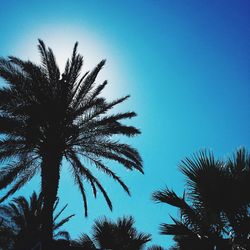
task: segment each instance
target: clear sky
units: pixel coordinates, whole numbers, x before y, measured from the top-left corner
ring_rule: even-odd
[[[114,211],[110,213],[101,195],[95,201],[89,193],[89,219],[83,218],[83,205],[80,194],[74,185],[65,165],[62,174],[59,193],[62,205],[69,203],[65,215],[75,212],[76,216],[65,227],[75,239],[81,232],[89,233],[94,219],[104,215],[113,218],[124,215],[134,215],[138,229],[152,234],[154,243],[167,247],[172,244],[171,237],[162,236],[157,233],[160,222],[170,222],[169,214],[176,216],[176,212],[170,206],[155,204],[150,200],[152,192],[167,185],[182,194],[184,186],[183,178],[178,171],[178,163],[184,157],[205,148],[211,149],[219,157],[226,157],[239,147],[244,145],[250,150],[250,60],[250,4],[248,0],[189,0],[99,1],[69,0],[51,1],[0,0],[0,56],[13,55],[37,60],[37,38],[41,38],[53,49],[61,65],[63,59],[70,55],[74,41],[79,40],[79,49],[86,59],[86,70],[103,58],[107,58],[107,63],[100,78],[108,78],[110,86],[106,94],[109,99],[131,94],[131,99],[120,107],[124,110],[135,110],[139,115],[131,122],[142,130],[142,135],[128,141],[138,148],[144,160],[145,176],[135,172],[122,171],[120,167],[114,166],[131,189],[132,197],[128,197],[116,183],[100,174],[99,176],[109,193],[114,205]],[[18,193],[28,196],[39,186],[39,176],[33,182]]]

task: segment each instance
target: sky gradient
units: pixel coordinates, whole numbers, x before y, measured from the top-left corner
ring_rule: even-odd
[[[89,233],[94,219],[104,215],[113,219],[123,215],[135,216],[137,229],[153,235],[153,243],[167,247],[172,245],[171,237],[162,236],[158,234],[159,223],[170,222],[169,214],[175,216],[176,212],[170,206],[155,204],[151,201],[151,193],[167,185],[181,195],[184,188],[183,178],[177,169],[180,160],[204,148],[211,149],[219,158],[227,157],[240,146],[244,146],[250,151],[250,60],[250,6],[249,1],[216,0],[194,0],[172,1],[168,0],[128,1],[65,1],[36,1],[0,0],[0,56],[16,55],[24,59],[38,60],[36,46],[39,37],[55,51],[55,55],[63,59],[69,57],[75,41],[79,41],[79,50],[86,58],[86,71],[103,58],[108,60],[99,80],[107,79],[110,85],[105,94],[111,100],[131,93],[131,98],[119,108],[125,111],[134,111],[139,115],[130,122],[141,129],[142,133],[139,137],[126,140],[140,151],[144,162],[145,176],[135,172],[128,172],[114,165],[114,167],[131,189],[132,197],[128,197],[115,182],[98,174],[111,197],[114,208],[113,212],[109,211],[101,195],[95,200],[89,195],[89,218],[83,218],[83,205],[80,194],[67,171],[67,165],[63,164],[59,193],[61,206],[68,203],[65,215],[75,213],[76,215],[65,227],[75,239],[81,232]],[[34,189],[38,190],[40,181],[38,177],[27,186],[22,189],[18,194],[30,195]]]

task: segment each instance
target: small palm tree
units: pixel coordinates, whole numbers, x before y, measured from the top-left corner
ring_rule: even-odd
[[[13,199],[13,201],[9,204],[0,206],[0,216],[4,224],[2,228],[7,232],[9,232],[9,245],[11,245],[11,249],[21,250],[24,249],[31,249],[37,243],[41,240],[42,216],[42,210],[43,204],[42,199],[42,195],[37,196],[37,195],[34,191],[29,201],[22,196]],[[66,205],[54,215],[53,222],[53,238],[64,238],[69,240],[69,233],[65,231],[57,231],[67,222],[75,215],[71,215],[58,221],[58,219],[67,206]],[[58,205],[59,199],[56,200],[53,211],[55,212]]]
[[[64,71],[61,75],[51,48],[47,49],[45,45],[40,39],[38,47],[41,55],[41,65],[37,65],[29,61],[24,61],[15,57],[0,58],[0,75],[8,84],[0,89],[0,160],[8,164],[0,169],[0,190],[12,184],[6,195],[1,198],[0,203],[28,182],[39,170],[41,174],[41,188],[44,202],[43,211],[43,241],[48,242],[52,239],[53,209],[57,194],[62,160],[66,159],[70,164],[74,181],[78,186],[83,198],[85,213],[87,217],[87,199],[85,191],[85,184],[90,183],[95,197],[98,190],[102,193],[110,209],[112,209],[112,203],[106,191],[98,179],[90,168],[94,167],[103,172],[118,182],[125,191],[130,194],[129,189],[117,174],[104,163],[103,159],[114,161],[122,165],[129,170],[136,169],[143,173],[142,160],[137,150],[125,143],[118,142],[117,135],[134,136],[141,132],[136,128],[124,124],[120,121],[137,116],[134,112],[110,114],[112,108],[126,100],[128,96],[109,102],[99,95],[108,83],[104,81],[101,85],[96,85],[96,78],[106,61],[101,61],[93,70],[80,77],[84,57],[77,53],[77,42],[75,45],[71,59],[67,61]]]
[[[248,246],[248,238],[250,234],[250,216],[249,212],[250,202],[249,190],[250,186],[250,158],[245,149],[241,149],[236,152],[232,159],[230,158],[226,161],[216,160],[211,153],[202,152],[192,158],[187,158],[181,162],[180,168],[186,179],[186,190],[183,197],[179,196],[173,191],[167,188],[157,191],[153,195],[153,200],[157,202],[162,202],[177,207],[180,212],[180,220],[172,218],[174,224],[161,224],[161,234],[175,235],[174,239],[177,243],[177,249],[213,249],[216,245],[219,249],[226,245],[227,249],[231,245],[241,244],[242,248]],[[222,239],[227,237],[227,241]]]
[[[96,249],[96,246],[102,249],[123,250],[138,250],[142,249],[147,242],[151,240],[150,234],[138,233],[134,225],[134,220],[131,216],[129,217],[118,218],[117,222],[113,222],[105,217],[100,220],[96,220],[93,227],[92,240],[87,234],[83,234],[78,241],[79,245],[84,247],[87,249]]]

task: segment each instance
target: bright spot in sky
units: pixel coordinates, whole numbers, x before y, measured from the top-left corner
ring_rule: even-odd
[[[108,84],[103,92],[106,97],[110,100],[128,94],[124,90],[125,88],[121,71],[121,64],[117,57],[117,53],[112,52],[112,49],[105,44],[105,41],[96,35],[85,30],[81,29],[78,30],[71,27],[50,27],[52,26],[34,30],[24,37],[21,42],[19,42],[13,50],[13,55],[17,56],[25,60],[28,59],[39,64],[40,60],[40,56],[37,48],[38,38],[42,39],[48,47],[52,49],[56,58],[56,60],[61,72],[63,72],[67,59],[71,57],[74,45],[77,40],[78,44],[78,52],[83,55],[84,61],[82,72],[83,75],[87,71],[91,70],[103,59],[107,60],[105,65],[99,74],[97,79],[97,83],[101,83],[105,80],[108,80]]]

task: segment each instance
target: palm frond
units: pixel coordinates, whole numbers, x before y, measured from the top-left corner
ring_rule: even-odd
[[[82,126],[92,120],[99,116],[104,114],[115,106],[123,102],[131,96],[128,95],[124,97],[123,97],[109,103],[102,103],[104,104],[99,107],[100,108],[96,107],[96,108],[93,112],[84,118],[83,124],[81,124]]]
[[[108,195],[105,190],[97,179],[98,178],[94,177],[90,171],[90,170],[83,166],[83,165],[79,159],[76,155],[76,154],[72,152],[69,154],[69,158],[73,161],[71,161],[73,167],[77,167],[80,174],[88,180],[91,184],[95,186],[96,185],[103,195],[108,206],[109,206],[110,210],[112,210],[112,204],[110,199]]]
[[[41,39],[38,39],[39,45],[38,43],[38,48],[40,52],[42,65],[47,74],[47,77],[54,83],[59,80],[60,76],[60,72],[55,59],[53,52],[50,48],[47,49],[44,43]]]
[[[55,233],[53,237],[56,238],[62,238],[68,241],[71,239],[70,234],[66,231],[60,231],[56,233],[56,235]]]
[[[1,203],[11,195],[13,194],[22,187],[30,180],[31,180],[36,173],[37,171],[37,166],[32,167],[34,168],[28,168],[30,169],[26,171],[20,175],[18,177],[15,183],[9,191],[2,197],[1,196],[0,203]]]
[[[160,234],[167,235],[178,235],[195,236],[195,233],[192,231],[185,225],[181,222],[173,219],[175,223],[176,224],[166,224],[164,223],[160,225]]]
[[[9,84],[14,87],[17,87],[19,90],[21,86],[26,83],[27,80],[25,76],[22,71],[21,72],[19,67],[18,67],[9,60],[8,59],[0,58],[0,76]]]
[[[105,63],[105,60],[102,60],[86,77],[82,83],[80,82],[78,90],[73,98],[74,99],[73,106],[73,107],[77,107],[81,102],[87,94],[92,88],[96,78],[100,70],[101,70]]]
[[[129,189],[126,184],[122,181],[120,177],[115,174],[114,172],[104,165],[101,161],[97,160],[96,160],[93,158],[86,156],[89,159],[93,162],[94,162],[95,166],[100,170],[107,174],[107,175],[111,177],[121,185],[124,190],[128,193],[129,196],[130,194],[130,193]]]
[[[84,205],[84,212],[86,218],[88,215],[88,208],[87,199],[84,187],[82,182],[81,177],[78,170],[76,169],[78,168],[74,168],[74,174],[76,182],[76,184],[77,184],[79,188],[83,199]],[[94,184],[91,182],[93,188],[94,186],[94,194],[96,197],[96,192]]]
[[[59,222],[54,224],[53,226],[53,230],[56,230],[62,226],[66,223],[73,217],[76,215],[74,214],[71,215],[63,219]]]
[[[187,207],[187,205],[184,199],[179,197],[175,192],[171,190],[166,187],[166,188],[159,191],[154,192],[152,196],[153,201],[158,202],[166,203],[171,205],[182,209]]]
[[[99,141],[95,144],[97,144],[107,149],[120,155],[122,155],[133,161],[139,166],[141,170],[138,169],[139,171],[143,173],[142,164],[142,159],[137,150],[129,145],[127,144],[122,143],[108,140],[101,140],[103,141]]]
[[[54,217],[54,221],[56,221],[58,218],[63,212],[67,207],[69,205],[67,204],[61,209],[60,210]],[[59,199],[58,198],[56,203],[55,204],[57,205],[54,205],[54,212],[56,208],[59,203]]]
[[[138,169],[141,173],[141,167],[132,161],[124,157],[118,155],[114,153],[108,151],[104,149],[104,151],[102,148],[98,148],[98,144],[96,144],[96,147],[93,147],[92,145],[88,147],[85,146],[85,152],[86,152],[85,154],[80,151],[78,153],[88,158],[92,158],[88,156],[88,154],[92,154],[101,157],[111,160],[115,161],[121,164],[126,168],[129,170]],[[84,146],[81,146],[82,149]]]
[[[88,98],[87,98],[89,103],[90,103],[94,100],[96,99],[96,98],[102,91],[106,86],[108,83],[106,79],[102,84],[98,85],[88,96]]]
[[[21,175],[26,175],[26,171],[32,171],[33,168],[35,168],[34,161],[35,163],[36,158],[33,158],[29,159],[27,154],[23,154],[21,158],[19,154],[19,158],[20,160],[19,162],[15,162],[8,164],[4,167],[3,166],[0,170],[1,177],[0,178],[0,190],[7,187],[9,185],[14,181]]]

